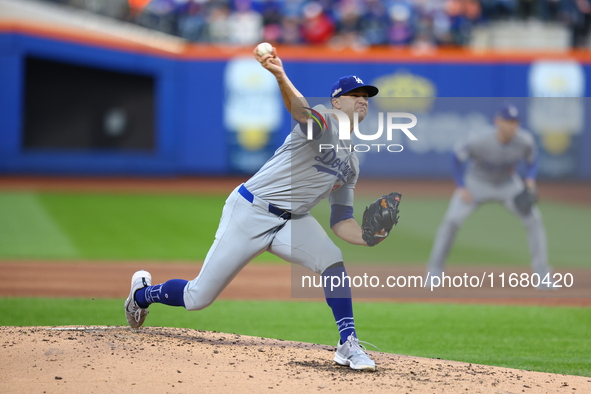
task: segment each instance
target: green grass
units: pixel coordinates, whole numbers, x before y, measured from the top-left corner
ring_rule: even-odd
[[[212,242],[226,196],[202,196],[129,194],[41,193],[5,193],[0,193],[0,259],[20,259],[193,261],[202,261]],[[374,303],[356,303],[357,327],[361,337],[388,352],[590,377],[589,355],[591,351],[591,315],[588,308],[511,307],[505,306]],[[277,302],[220,300],[202,312],[187,312],[183,309],[152,305],[147,325],[195,328],[334,345],[336,329],[329,309],[324,302]],[[469,218],[459,233],[449,261],[458,264],[507,264],[527,266],[529,259],[525,232],[519,222],[498,205],[486,205]],[[403,199],[401,220],[391,237],[377,247],[370,249],[349,245],[330,234],[342,249],[347,262],[426,263],[436,230],[447,208],[448,199]],[[0,325],[125,325],[121,300],[0,298]],[[588,267],[591,253],[591,209],[555,203],[542,203],[541,208],[548,231],[550,263],[557,267]],[[322,202],[313,212],[327,229],[329,208]],[[358,198],[355,209],[357,220],[370,200]],[[267,253],[256,260],[273,262],[280,260]]]
[[[171,261],[203,260],[214,238],[225,198],[206,196],[201,197],[178,195],[173,196],[133,194],[0,193],[0,259],[28,258],[45,259],[135,260]],[[279,261],[272,256],[266,260]]]
[[[530,259],[526,232],[517,218],[512,216],[505,208],[498,204],[486,204],[468,218],[458,233],[448,261],[457,264],[496,264],[529,266]],[[400,221],[388,239],[370,251],[349,244],[339,239],[329,230],[329,235],[342,250],[347,262],[425,263],[428,259],[437,229],[446,211],[449,200],[424,198],[409,200],[402,199]],[[546,227],[548,241],[549,259],[551,265],[559,267],[590,267],[591,244],[588,240],[591,229],[591,209],[556,203],[549,204],[543,203],[540,206]],[[329,221],[330,210],[327,204],[320,204],[312,211],[322,225]],[[355,205],[355,215],[359,220],[365,208],[373,200],[358,198]]]
[[[203,260],[214,238],[225,196],[150,195],[144,194],[26,193],[0,193],[0,259],[16,259],[20,258],[53,259],[188,261]],[[350,245],[336,238],[328,228],[329,206],[324,202],[314,209],[313,213],[343,251],[347,262],[425,263],[428,258],[435,233],[447,207],[448,199],[403,199],[400,222],[389,239],[372,249]],[[506,264],[528,266],[529,256],[525,231],[517,220],[498,205],[486,205],[468,219],[460,231],[449,258],[449,262],[463,264]],[[588,267],[591,247],[588,237],[591,232],[591,209],[556,203],[541,203],[541,209],[547,226],[550,264],[559,267]],[[359,198],[355,207],[357,220],[370,200]],[[260,261],[280,261],[274,256],[266,253],[256,259]]]
[[[60,228],[59,221],[54,219],[35,194],[6,194],[0,194],[0,251],[4,258],[23,257],[71,258],[76,256],[76,250],[70,239],[69,235]]]
[[[357,327],[360,337],[378,346],[384,352],[445,359],[514,368],[591,377],[589,358],[591,351],[591,315],[588,308],[574,308],[394,303],[360,303],[355,304]],[[188,312],[182,309],[153,304],[146,326],[183,327],[332,345],[336,342],[336,330],[330,310],[323,302],[218,301],[201,312]],[[37,325],[125,325],[121,300],[59,299],[36,298],[1,298],[0,303],[0,325],[22,326]]]

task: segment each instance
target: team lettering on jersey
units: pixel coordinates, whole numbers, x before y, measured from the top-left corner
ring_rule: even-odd
[[[343,160],[337,157],[337,152],[333,149],[327,150],[321,155],[315,156],[315,160],[324,165],[317,164],[312,166],[318,171],[328,173],[335,176],[343,183],[347,183],[355,176],[355,172],[349,164],[348,159]]]

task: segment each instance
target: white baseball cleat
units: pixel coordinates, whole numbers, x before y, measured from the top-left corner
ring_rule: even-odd
[[[375,363],[369,356],[362,345],[360,345],[360,342],[352,333],[344,344],[337,344],[337,348],[334,359],[337,364],[348,366],[353,369],[358,370],[375,371],[376,369]]]
[[[128,324],[133,328],[138,328],[142,326],[149,311],[146,309],[139,307],[134,297],[136,291],[140,289],[151,285],[151,274],[143,269],[134,273],[131,280],[131,288],[130,293],[124,304],[125,313]]]

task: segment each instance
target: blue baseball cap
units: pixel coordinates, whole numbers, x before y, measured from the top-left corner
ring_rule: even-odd
[[[331,98],[335,98],[345,94],[355,89],[363,87],[367,90],[369,97],[372,97],[378,94],[379,91],[377,87],[371,85],[365,84],[363,82],[359,77],[352,75],[342,77],[332,85],[331,90]]]
[[[498,117],[507,120],[519,121],[519,112],[517,108],[517,107],[512,104],[508,103],[501,107],[498,111],[496,115]]]

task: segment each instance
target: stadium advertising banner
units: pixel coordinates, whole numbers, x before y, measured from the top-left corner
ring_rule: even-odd
[[[293,125],[272,76],[258,65],[248,50],[195,48],[183,54],[172,54],[36,32],[0,30],[0,173],[100,174],[109,175],[220,175],[253,173],[270,156],[292,129]],[[497,55],[446,54],[418,56],[386,50],[364,53],[327,53],[299,48],[280,48],[290,79],[306,97],[328,97],[332,83],[343,75],[354,75],[381,89],[373,109],[379,112],[400,111],[416,114],[418,122],[414,128],[418,140],[405,142],[403,150],[391,159],[404,158],[399,164],[385,167],[371,154],[361,154],[361,170],[382,177],[450,177],[449,155],[457,139],[479,128],[491,127],[495,112],[505,100],[512,100],[521,111],[521,125],[534,135],[540,151],[539,174],[545,178],[591,179],[591,137],[586,112],[591,81],[591,59],[579,58],[510,57]],[[380,108],[381,98],[406,98],[398,108]],[[377,115],[364,123],[363,127],[372,127]],[[404,134],[394,133],[393,139],[406,138]]]

